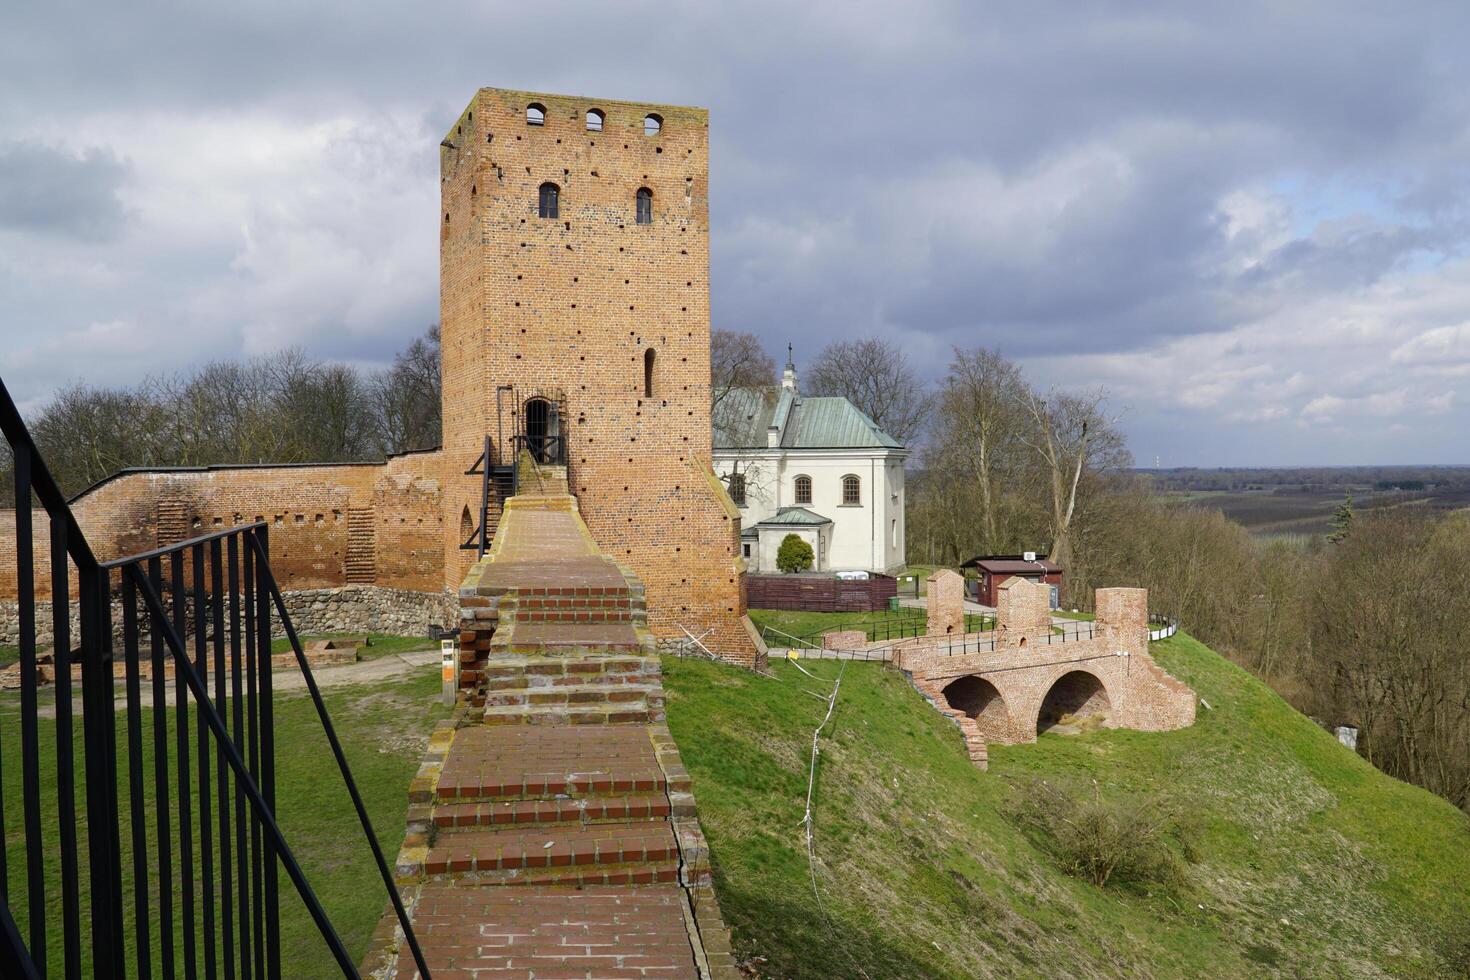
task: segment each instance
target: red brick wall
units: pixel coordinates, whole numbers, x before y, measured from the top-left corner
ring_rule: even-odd
[[[647,587],[650,626],[659,637],[682,637],[681,623],[700,633],[713,627],[710,647],[735,659],[754,660],[754,646],[743,624],[743,563],[738,550],[739,517],[710,472],[708,253],[708,130],[705,110],[482,89],[450,131],[442,156],[441,258],[446,528],[479,499],[478,479],[460,476],[480,451],[485,432],[496,430],[496,386],[515,385],[514,409],[535,391],[551,394],[560,404],[562,434],[568,439],[570,484],[593,536],[610,558],[630,565]],[[560,187],[560,214],[555,220],[538,217],[538,188],[548,180]],[[641,186],[653,191],[653,224],[635,223],[635,195]],[[527,126],[524,110],[531,101],[546,106],[545,126]],[[655,350],[654,394],[644,396],[644,357]],[[590,107],[606,113],[603,132],[587,132],[583,118]],[[652,111],[664,118],[660,134],[646,137],[642,120]],[[448,570],[455,584],[467,564]]]
[[[443,591],[442,512],[437,453],[416,453],[393,458],[386,463],[287,467],[247,467],[126,473],[103,483],[71,503],[74,513],[96,555],[103,560],[144,551],[238,524],[263,521],[270,525],[272,567],[282,589],[328,588],[354,582],[417,591]],[[16,595],[13,512],[0,514],[0,599]],[[44,522],[36,521],[38,598],[49,598],[49,549]]]

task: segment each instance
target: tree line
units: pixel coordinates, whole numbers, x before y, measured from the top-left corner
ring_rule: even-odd
[[[1327,725],[1357,726],[1360,752],[1378,767],[1470,810],[1470,606],[1470,511],[1450,513],[1417,505],[1354,511],[1349,498],[1331,517],[1331,533],[1302,544],[1256,537],[1216,510],[1190,506],[1159,492],[1178,485],[1179,470],[1158,478],[1135,470],[1104,391],[1040,391],[1000,352],[983,348],[955,350],[944,377],[933,387],[919,382],[900,349],[884,341],[842,341],[822,351],[800,378],[803,393],[844,395],[892,434],[911,445],[906,508],[909,563],[951,567],[980,554],[1047,551],[1066,568],[1066,604],[1089,610],[1097,586],[1147,587],[1152,611],[1176,616],[1187,631],[1259,676],[1299,710]],[[753,337],[737,334],[722,341],[726,350],[743,350],[740,372],[725,371],[726,385],[774,383],[775,368]],[[1434,467],[1412,475],[1439,481],[1463,476],[1460,468]],[[1292,475],[1315,484],[1331,471],[1302,469]],[[1265,471],[1221,471],[1225,481],[1259,477]],[[1375,479],[1401,479],[1405,474],[1366,466]],[[880,399],[870,395],[877,377],[886,389]]]
[[[61,390],[27,423],[43,457],[65,494],[72,495],[124,468],[259,463],[337,462],[380,459],[389,454],[437,446],[440,439],[440,359],[438,326],[433,326],[396,355],[391,365],[375,372],[314,359],[296,348],[244,361],[218,361],[179,375],[150,377],[135,386],[108,388],[76,383]],[[12,496],[9,459],[0,461],[7,501]]]

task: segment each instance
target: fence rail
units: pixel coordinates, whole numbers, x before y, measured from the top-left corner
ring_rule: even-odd
[[[19,711],[0,713],[0,743],[19,738],[21,826],[13,829],[0,791],[0,838],[24,856],[24,895],[10,890],[5,848],[0,846],[0,976],[281,977],[279,870],[283,868],[343,976],[357,977],[355,964],[315,894],[276,819],[275,727],[271,670],[272,608],[285,630],[421,975],[429,974],[270,568],[268,530],[262,522],[231,528],[126,558],[99,563],[29,436],[7,390],[0,382],[0,424],[15,461],[16,579],[19,604]],[[37,568],[49,568],[53,647],[48,663],[37,645]],[[38,697],[48,669],[56,686],[52,719],[43,718]],[[75,741],[74,674],[81,687],[80,747]],[[69,619],[73,601],[80,613],[75,637]],[[33,526],[34,501],[45,519]]]

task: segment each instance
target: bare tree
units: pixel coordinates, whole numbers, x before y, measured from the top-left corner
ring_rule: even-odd
[[[1082,394],[1063,393],[1054,390],[1047,399],[1032,391],[1025,402],[1032,425],[1019,436],[1034,451],[1042,466],[1049,488],[1051,544],[1050,559],[1064,567],[1070,563],[1073,522],[1084,476],[1118,471],[1131,465],[1132,460],[1117,425],[1118,417],[1109,415],[1105,392],[1099,390]]]
[[[716,415],[732,391],[742,388],[753,388],[774,385],[777,380],[776,363],[762,347],[759,340],[753,333],[716,329],[711,332],[711,390],[712,410]]]
[[[808,394],[845,397],[894,438],[905,444],[914,440],[924,427],[930,401],[924,387],[910,367],[903,352],[889,340],[873,339],[834,342],[825,347],[805,374],[801,387]]]
[[[393,365],[373,377],[371,387],[377,410],[377,445],[380,453],[388,454],[433,447],[441,442],[441,424],[440,330],[436,323],[395,357]]]
[[[1023,478],[1024,467],[1020,457],[1027,449],[1020,439],[1027,420],[1028,389],[1018,367],[994,350],[983,348],[968,351],[957,348],[939,397],[934,441],[948,460],[959,466],[978,491],[981,538],[980,551],[994,552],[1003,546],[999,520],[1001,489],[997,481],[1008,483],[1013,491]]]

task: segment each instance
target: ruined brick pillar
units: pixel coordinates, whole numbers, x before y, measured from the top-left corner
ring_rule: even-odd
[[[997,628],[1000,642],[1004,642],[1015,636],[1023,637],[1049,631],[1051,622],[1050,591],[1048,586],[1015,576],[997,587]]]
[[[1099,636],[1110,640],[1122,650],[1132,653],[1146,653],[1148,642],[1148,594],[1146,589],[1136,588],[1100,588],[1095,591],[1096,628]]]
[[[927,579],[928,594],[927,598],[928,632],[931,636],[964,635],[964,581],[962,576],[950,569],[941,569]]]

